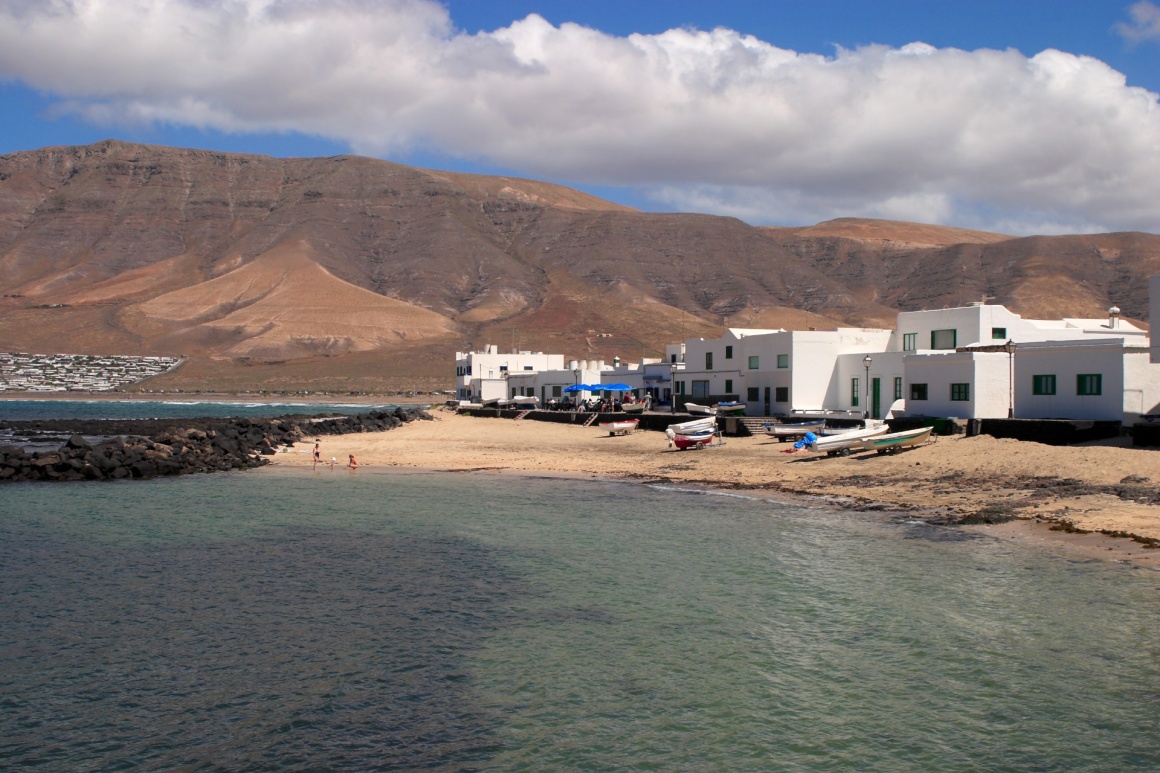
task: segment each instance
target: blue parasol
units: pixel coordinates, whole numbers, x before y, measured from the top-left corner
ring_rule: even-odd
[[[588,385],[582,384],[576,384],[565,387],[562,391],[564,393],[574,393],[584,391],[592,391]]]
[[[616,392],[633,391],[634,387],[621,383],[616,383],[612,384],[604,385],[601,387],[603,390]]]

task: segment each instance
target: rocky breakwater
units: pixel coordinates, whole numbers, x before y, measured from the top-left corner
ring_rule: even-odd
[[[415,420],[429,420],[433,417],[422,409],[401,407],[389,412],[379,411],[353,416],[295,416],[267,419],[223,419],[153,420],[0,422],[0,428],[23,436],[31,441],[46,434],[71,436],[59,449],[30,451],[20,446],[0,447],[0,482],[143,479],[164,476],[256,468],[269,463],[279,448],[317,436],[386,431]]]

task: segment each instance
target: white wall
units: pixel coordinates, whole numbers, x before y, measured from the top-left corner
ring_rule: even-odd
[[[931,344],[931,334],[933,330],[955,329],[957,333],[955,345],[959,347],[982,343],[1001,343],[1014,336],[1018,336],[1024,326],[1019,316],[999,305],[981,305],[938,310],[899,313],[897,317],[897,348],[902,348],[905,334],[916,334],[916,351],[930,350]],[[998,340],[992,337],[992,328],[1003,328],[1006,335]]]
[[[1015,409],[1017,418],[1053,418],[1091,420],[1124,420],[1124,348],[1122,339],[1029,343],[1018,346],[1015,356],[1016,388]],[[1102,378],[1101,395],[1077,396],[1077,378],[1078,374],[1100,374]],[[1056,395],[1033,395],[1033,384],[1035,375],[1054,375],[1056,379]]]
[[[948,352],[907,355],[904,359],[906,375],[904,381],[904,397],[907,416],[955,417],[960,418],[1006,418],[1009,410],[1009,361],[1006,352]],[[951,384],[969,384],[968,400],[951,400]],[[911,384],[927,384],[927,401],[912,399]]]
[[[1149,280],[1150,306],[1150,325],[1160,321],[1160,276],[1152,276]],[[1151,362],[1156,363],[1160,363],[1160,339],[1152,336],[1151,343]]]

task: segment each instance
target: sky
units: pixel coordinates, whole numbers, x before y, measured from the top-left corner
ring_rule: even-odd
[[[951,3],[934,0],[353,0],[0,0],[0,154],[109,139],[290,157],[360,154],[427,168],[525,177],[563,184],[649,212],[710,212],[757,225],[806,225],[838,217],[871,217],[941,224],[1020,235],[1160,230],[1160,5],[1150,0],[975,0]]]

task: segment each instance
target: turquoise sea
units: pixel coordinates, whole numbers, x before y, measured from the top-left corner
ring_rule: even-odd
[[[1081,560],[952,530],[825,506],[625,483],[440,473],[266,468],[258,471],[115,483],[15,484],[0,490],[0,769],[30,770],[945,771],[1091,771],[1160,770],[1160,574],[1117,563]]]
[[[283,402],[208,401],[192,399],[186,400],[109,399],[105,400],[0,399],[0,420],[14,421],[69,418],[86,419],[106,418],[111,419],[190,418],[213,417],[266,417],[295,414],[356,414],[388,408],[395,408],[393,404]]]

